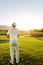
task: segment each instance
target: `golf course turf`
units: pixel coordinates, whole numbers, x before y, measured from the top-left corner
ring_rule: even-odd
[[[43,65],[43,37],[19,37],[18,41],[19,43],[19,51],[20,57],[20,61],[18,65]],[[0,65],[10,65],[9,60],[10,60],[10,56],[9,43],[9,39],[5,37],[3,37],[1,38],[0,36]],[[16,65],[16,53],[14,49],[14,65]]]

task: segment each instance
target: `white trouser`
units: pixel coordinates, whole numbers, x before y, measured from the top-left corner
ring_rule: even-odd
[[[19,60],[19,52],[18,41],[14,39],[12,40],[10,40],[10,53],[11,61],[14,62],[14,46],[16,49],[16,61],[18,64]]]

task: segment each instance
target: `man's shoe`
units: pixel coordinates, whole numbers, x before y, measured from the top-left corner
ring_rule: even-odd
[[[15,63],[11,61],[9,62],[13,65]]]
[[[18,64],[19,62],[19,60],[15,62]]]

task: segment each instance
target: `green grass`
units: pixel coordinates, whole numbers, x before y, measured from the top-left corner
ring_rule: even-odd
[[[17,65],[43,65],[43,37],[26,37],[28,38],[25,37],[21,38],[21,37],[18,39],[19,43],[19,47],[20,59],[20,63]],[[0,42],[1,43],[0,46],[0,65],[11,65],[9,64],[10,56],[9,45],[9,41],[7,42],[5,42],[1,40],[3,40],[10,40],[9,39],[5,37],[3,38],[2,36],[2,39],[1,38],[0,36],[0,40],[3,42]],[[15,64],[13,65],[16,65],[16,61]],[[16,58],[13,59],[16,60]],[[15,54],[14,53],[14,55],[15,55]]]

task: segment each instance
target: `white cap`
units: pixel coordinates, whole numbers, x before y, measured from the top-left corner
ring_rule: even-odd
[[[12,26],[16,26],[16,25],[15,21],[12,25]]]

